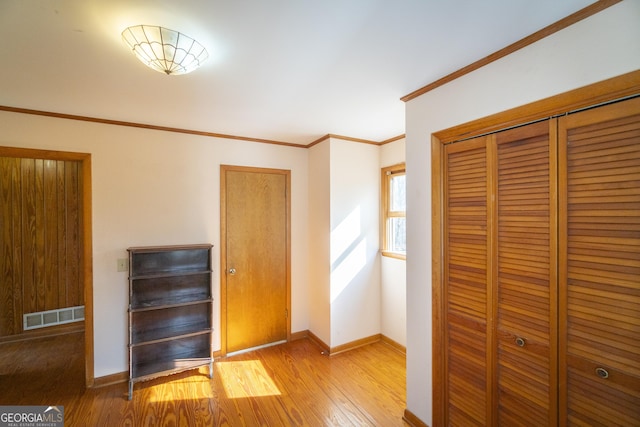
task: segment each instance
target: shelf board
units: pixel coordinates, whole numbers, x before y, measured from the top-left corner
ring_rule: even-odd
[[[126,250],[137,253],[159,253],[175,251],[186,250],[199,250],[197,249],[207,250],[211,249],[214,245],[207,243],[203,243],[199,244],[177,245],[153,246],[149,246],[131,247]]]
[[[203,323],[196,325],[198,330],[194,330],[194,324],[186,325],[181,328],[165,328],[154,331],[148,331],[141,335],[146,336],[146,338],[131,343],[130,346],[132,349],[140,346],[153,344],[176,340],[177,339],[186,338],[203,334],[207,334],[212,332],[214,328],[206,327],[206,322],[201,322]]]
[[[212,269],[204,270],[201,269],[197,270],[183,270],[175,269],[170,271],[162,272],[155,274],[133,275],[128,278],[131,280],[135,280],[154,279],[168,277],[170,277],[196,275],[210,274],[214,271]]]
[[[204,357],[200,358],[191,358],[156,361],[149,363],[140,364],[132,366],[133,374],[130,380],[133,381],[143,381],[187,370],[209,365],[214,360],[210,357]]]
[[[203,299],[195,300],[191,300],[183,298],[170,298],[168,299],[155,301],[147,305],[142,306],[130,307],[129,310],[131,313],[155,310],[165,309],[193,305],[204,304],[213,302],[212,298]]]

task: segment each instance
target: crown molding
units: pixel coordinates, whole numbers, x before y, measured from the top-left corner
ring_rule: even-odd
[[[380,142],[332,134],[328,134],[306,145],[265,139],[209,132],[189,129],[147,124],[94,117],[47,111],[0,105],[0,111],[12,112],[15,113],[33,115],[103,124],[129,127],[202,136],[218,138],[238,140],[284,146],[296,148],[309,148],[329,138],[332,138],[355,142],[377,145],[382,145],[399,139],[404,138],[405,134]]]
[[[401,98],[402,101],[407,102],[435,89],[461,77],[500,59],[574,24],[622,1],[623,0],[598,0],[598,1],[554,23],[496,52],[460,69],[437,80]]]

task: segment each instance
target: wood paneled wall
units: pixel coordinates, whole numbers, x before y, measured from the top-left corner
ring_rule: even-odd
[[[0,157],[0,337],[23,333],[23,314],[73,306],[83,305],[83,282],[81,268],[82,216],[81,161],[54,160],[10,157]]]

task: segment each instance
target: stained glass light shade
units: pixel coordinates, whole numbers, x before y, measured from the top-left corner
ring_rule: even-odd
[[[170,75],[186,74],[194,70],[202,64],[208,57],[206,49],[194,39],[180,32],[157,26],[138,25],[126,28],[122,33],[123,41],[128,45],[139,60],[154,70]]]

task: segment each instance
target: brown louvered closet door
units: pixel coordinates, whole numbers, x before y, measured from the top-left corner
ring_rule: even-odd
[[[445,146],[444,177],[445,203],[444,207],[445,229],[444,237],[445,247],[445,263],[444,312],[446,328],[444,332],[445,354],[444,360],[448,369],[444,379],[447,422],[452,425],[477,426],[488,425],[488,351],[487,342],[490,337],[487,330],[488,321],[487,300],[488,249],[487,226],[487,160],[486,137]]]
[[[534,426],[557,424],[556,362],[556,323],[557,289],[556,252],[557,242],[555,194],[556,167],[555,131],[551,141],[549,129],[555,121],[545,121],[496,134],[497,188],[494,192],[497,203],[497,227],[496,252],[492,257],[495,261],[496,290],[494,294],[497,330],[496,379],[496,416],[491,425],[512,426],[527,425]]]
[[[446,385],[445,408],[446,424],[459,426],[480,425],[552,425],[557,423],[557,334],[557,266],[556,191],[556,144],[549,137],[554,121],[547,121],[446,146],[444,168],[445,217],[444,238],[445,273],[444,288]]]
[[[445,146],[442,167],[443,278],[441,291],[433,294],[443,316],[438,336],[443,356],[435,357],[435,392],[443,394],[435,413],[436,425],[519,425],[640,426],[640,97]]]
[[[640,426],[640,98],[562,117],[559,123],[560,149],[560,171],[566,170],[560,181],[560,400],[561,422],[570,425]]]

